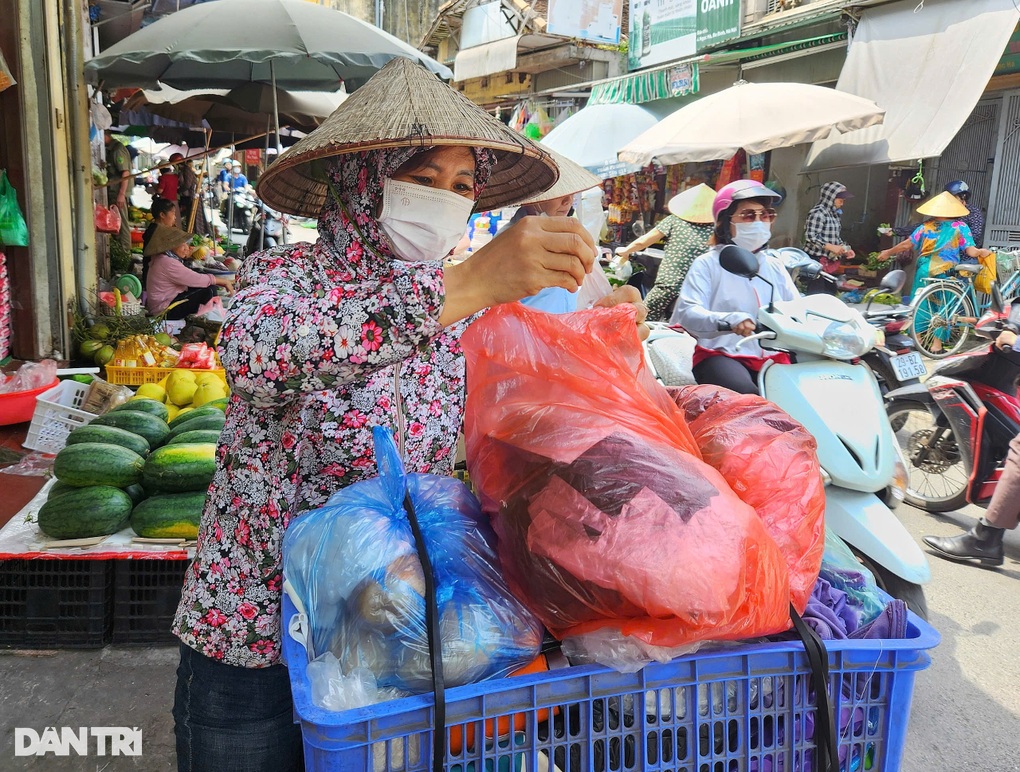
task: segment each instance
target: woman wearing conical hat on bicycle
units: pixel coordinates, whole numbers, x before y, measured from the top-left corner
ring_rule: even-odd
[[[953,269],[966,257],[977,259],[989,256],[991,251],[976,247],[970,228],[961,220],[969,214],[969,209],[949,192],[942,192],[918,207],[916,211],[927,218],[907,239],[879,254],[884,259],[910,251],[916,255],[916,269],[911,294],[915,295],[924,285],[924,280],[928,278],[941,278],[950,276]],[[940,349],[939,341],[934,342],[935,349]]]

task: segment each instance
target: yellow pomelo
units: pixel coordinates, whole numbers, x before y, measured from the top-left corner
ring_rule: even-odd
[[[227,394],[221,383],[217,379],[217,383],[206,383],[199,386],[193,396],[191,405],[194,407],[199,407],[213,400],[226,398]]]
[[[182,407],[190,405],[195,394],[198,388],[194,381],[189,381],[185,379],[181,379],[175,382],[172,379],[168,386],[167,393],[170,401],[177,406]]]
[[[166,402],[166,392],[165,388],[157,383],[146,383],[139,386],[136,392],[136,397],[143,397],[162,402]]]

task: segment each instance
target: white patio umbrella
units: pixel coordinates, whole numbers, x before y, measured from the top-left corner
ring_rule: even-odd
[[[641,166],[618,161],[617,154],[619,149],[656,124],[658,120],[650,111],[637,105],[622,103],[612,103],[586,106],[554,128],[542,139],[542,143],[604,179],[638,170]]]
[[[674,112],[624,146],[618,154],[621,161],[646,165],[654,159],[663,164],[715,160],[730,158],[740,149],[752,154],[826,138],[834,131],[843,133],[883,123],[885,110],[870,100],[829,88],[798,83],[751,83],[740,81],[730,88],[702,98]]]

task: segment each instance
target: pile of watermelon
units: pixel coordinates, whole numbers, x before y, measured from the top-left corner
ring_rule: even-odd
[[[216,400],[178,415],[167,423],[169,409],[157,400],[135,398],[69,433],[66,446],[57,454],[54,464],[55,481],[38,515],[39,529],[53,539],[89,538],[112,534],[130,525],[137,535],[149,538],[195,539],[206,493],[215,471],[217,440],[225,422],[226,399]]]

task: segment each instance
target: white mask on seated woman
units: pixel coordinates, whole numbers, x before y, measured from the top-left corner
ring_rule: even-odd
[[[383,185],[382,205],[378,219],[381,229],[389,239],[396,257],[405,262],[440,260],[447,256],[463,236],[474,204],[472,199],[449,191],[387,178]]]

